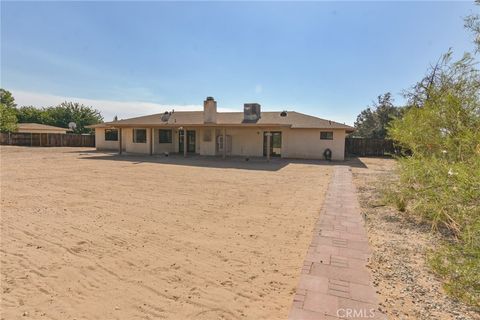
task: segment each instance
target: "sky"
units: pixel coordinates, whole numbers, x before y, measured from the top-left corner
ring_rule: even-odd
[[[471,2],[182,2],[17,2],[1,1],[1,86],[14,94],[18,105],[50,106],[65,101],[77,101],[98,108],[109,122],[116,114],[120,118],[163,112],[167,110],[201,110],[205,96],[215,96],[220,111],[242,111],[244,102],[259,102],[264,110],[293,110],[352,125],[357,115],[382,93],[391,92],[398,104],[404,103],[401,93],[423,77],[429,67],[451,48],[457,58],[467,51],[473,51],[473,37],[463,26],[463,18],[469,14],[480,12],[480,7]]]

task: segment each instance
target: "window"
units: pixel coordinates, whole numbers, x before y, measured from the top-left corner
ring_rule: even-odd
[[[136,143],[146,143],[147,137],[146,133],[146,129],[133,129],[133,142]]]
[[[105,129],[105,141],[118,141],[118,130],[116,129]]]
[[[333,131],[324,131],[320,132],[320,139],[323,140],[333,140]]]
[[[172,130],[159,129],[159,143],[172,143]]]

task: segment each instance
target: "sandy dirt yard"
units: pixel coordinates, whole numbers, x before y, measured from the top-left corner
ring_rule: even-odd
[[[192,159],[139,156],[116,156],[78,148],[29,148],[1,147],[1,319],[286,319],[306,252],[331,174],[331,167],[320,162],[297,163],[230,160]]]

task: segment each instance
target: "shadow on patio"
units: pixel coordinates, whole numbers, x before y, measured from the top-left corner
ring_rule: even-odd
[[[85,155],[80,159],[89,160],[98,160],[121,161],[130,162],[134,164],[149,163],[154,163],[176,165],[215,168],[220,168],[250,170],[277,171],[285,167],[290,164],[301,164],[327,166],[338,165],[354,167],[367,168],[365,164],[360,159],[356,158],[350,159],[346,161],[334,161],[295,159],[272,158],[269,163],[265,158],[257,157],[252,157],[247,161],[245,157],[227,157],[225,160],[220,157],[192,155],[187,156],[186,158],[178,154],[170,154],[169,156],[161,155],[155,155],[151,156],[147,155],[129,154],[118,155],[117,153],[93,152],[80,152],[80,155]]]

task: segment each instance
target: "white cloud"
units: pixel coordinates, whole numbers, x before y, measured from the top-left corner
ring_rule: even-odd
[[[120,119],[165,112],[173,109],[177,111],[199,111],[203,110],[203,104],[181,105],[167,105],[148,102],[134,101],[126,101],[100,100],[84,98],[61,96],[39,93],[17,90],[10,90],[15,98],[16,102],[18,106],[28,106],[43,107],[54,106],[66,101],[78,102],[87,106],[91,106],[100,111],[103,116],[105,121],[111,121],[116,114]],[[234,110],[226,108],[219,108],[218,111],[225,112]]]
[[[88,106],[91,106],[99,110],[103,116],[105,121],[112,121],[115,115],[120,119],[134,117],[151,114],[160,113],[174,109],[177,111],[199,111],[203,110],[203,100],[198,104],[183,105],[169,104],[160,104],[148,102],[134,101],[101,100],[75,97],[62,96],[32,92],[12,89],[8,90],[12,92],[18,106],[30,106],[43,107],[54,106],[66,101],[78,102]],[[281,106],[262,106],[262,111],[276,111],[288,109],[302,112],[342,123],[352,124],[351,114],[335,113],[329,108],[321,108],[322,112],[318,109],[313,112],[304,111],[300,108],[293,106],[289,107]],[[236,108],[217,108],[221,112],[242,112],[243,104]]]

